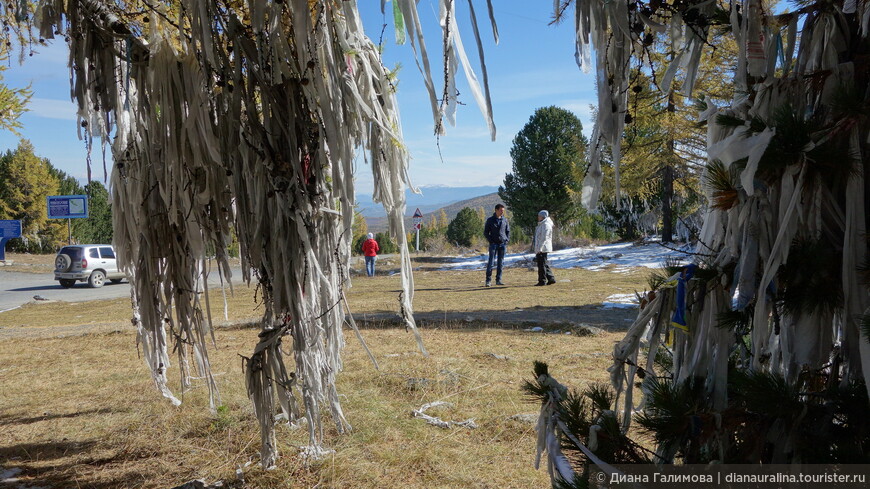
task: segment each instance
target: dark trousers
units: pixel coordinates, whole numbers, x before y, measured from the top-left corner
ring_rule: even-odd
[[[489,254],[486,272],[486,282],[490,282],[491,280],[493,264],[494,258],[496,262],[496,281],[501,283],[502,275],[503,261],[506,248],[505,244],[491,244],[489,246]]]
[[[550,267],[547,262],[547,253],[536,253],[536,259],[538,267],[538,283],[550,283],[555,282],[555,278],[552,272]]]

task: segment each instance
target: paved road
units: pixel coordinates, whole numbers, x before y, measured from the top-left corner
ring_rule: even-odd
[[[70,289],[63,288],[54,279],[53,273],[32,273],[8,272],[0,269],[0,312],[23,305],[34,300],[34,296],[38,295],[47,299],[70,302],[81,302],[100,299],[108,299],[124,297],[130,297],[130,285],[126,280],[119,284],[106,283],[103,287],[96,289],[88,287],[86,283],[78,283]],[[232,269],[233,283],[241,283],[241,269]],[[219,286],[218,276],[215,272],[209,280],[210,286]]]

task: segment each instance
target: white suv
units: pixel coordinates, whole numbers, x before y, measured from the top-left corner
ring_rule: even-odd
[[[71,287],[78,281],[87,281],[90,286],[94,288],[102,287],[107,279],[119,284],[126,276],[118,270],[114,249],[111,245],[70,245],[62,248],[55,257],[55,280],[59,281],[60,285],[65,288]]]

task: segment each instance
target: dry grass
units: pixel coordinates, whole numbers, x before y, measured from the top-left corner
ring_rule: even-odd
[[[0,268],[0,270],[14,272],[37,273],[51,273],[54,269],[54,263],[55,255],[51,254],[41,254],[15,253],[7,252],[5,255],[7,262],[12,262],[12,265]]]
[[[0,268],[1,271],[32,273],[40,274],[49,273],[53,273],[55,267],[54,262],[56,254],[43,254],[15,253],[7,252],[6,257],[7,261],[11,261],[12,265],[6,267]],[[231,258],[230,261],[231,266],[239,266],[240,260]]]
[[[632,292],[643,289],[649,270],[641,269],[628,273],[612,273],[579,269],[555,270],[558,283],[547,287],[535,287],[536,272],[516,268],[504,270],[503,280],[509,286],[484,288],[484,274],[480,271],[417,271],[414,275],[416,282],[414,305],[416,313],[437,315],[446,312],[468,313],[536,308],[543,313],[552,308],[577,307],[599,304],[611,294]],[[60,327],[76,327],[87,325],[113,327],[130,322],[129,299],[121,298],[83,303],[49,302],[32,302],[16,309],[0,313],[0,338],[5,328],[44,328],[50,326],[55,332]],[[370,277],[357,276],[352,279],[347,297],[354,315],[392,315],[398,311],[398,295],[401,285],[399,275]],[[229,325],[257,319],[262,309],[254,302],[255,288],[236,283],[234,294],[226,293]],[[225,325],[222,294],[219,289],[212,289],[210,293],[213,319],[217,325]]]
[[[513,268],[504,270],[503,279],[507,287],[484,288],[485,274],[481,271],[462,271],[454,272],[432,271],[419,271],[414,274],[416,283],[414,299],[415,312],[503,310],[510,310],[515,308],[577,306],[599,304],[610,295],[618,293],[630,293],[642,289],[649,271],[643,270],[622,274],[576,269],[554,270],[558,283],[545,287],[534,287],[537,280],[537,271]],[[398,277],[354,278],[348,297],[354,312],[384,312],[397,310],[396,298],[399,291],[400,282]]]
[[[46,334],[53,336],[58,332],[66,330],[102,332],[118,330],[120,326],[130,325],[131,313],[130,298],[120,298],[78,302],[50,301],[32,301],[19,308],[0,313],[0,337],[10,335],[9,328],[24,328],[34,330],[45,330]],[[212,304],[212,317],[215,324],[222,325],[252,320],[258,317],[261,309],[254,301],[254,288],[236,284],[234,294],[226,293],[228,320],[224,317],[223,301],[220,289],[210,290],[210,300]]]
[[[265,471],[258,467],[259,437],[245,390],[239,354],[249,355],[257,339],[257,330],[228,326],[216,330],[218,347],[210,352],[224,405],[215,416],[207,412],[204,387],[193,388],[178,409],[159,397],[134,347],[135,335],[128,323],[129,307],[125,300],[90,302],[81,308],[99,308],[104,325],[119,332],[112,334],[80,334],[101,328],[82,329],[77,336],[54,338],[63,326],[82,328],[81,311],[69,303],[32,305],[0,314],[0,334],[14,330],[25,334],[9,335],[0,344],[0,458],[5,468],[23,468],[23,483],[42,486],[112,488],[129,487],[168,488],[194,478],[232,480],[237,467],[254,462],[244,469],[247,483],[256,488],[287,487],[548,487],[546,471],[534,471],[534,426],[510,419],[515,414],[536,412],[538,407],[523,398],[519,385],[530,376],[533,360],[546,360],[559,380],[575,388],[606,379],[609,351],[622,334],[606,333],[593,337],[530,333],[515,329],[473,328],[448,322],[422,331],[431,358],[419,356],[411,336],[399,328],[369,328],[362,332],[382,366],[376,372],[352,335],[348,337],[339,384],[345,413],[354,430],[345,436],[335,433],[330,422],[327,441],[337,453],[317,465],[307,467],[296,457],[297,447],[307,442],[307,430],[278,429],[281,457],[277,470]],[[419,311],[460,310],[470,312],[502,308],[595,304],[611,293],[624,293],[642,287],[645,272],[623,275],[577,270],[557,270],[557,278],[571,280],[543,288],[529,287],[534,275],[524,270],[506,270],[505,279],[512,287],[483,289],[481,272],[418,272],[415,306]],[[360,314],[394,310],[399,277],[380,276],[372,279],[356,278],[348,295],[353,309]],[[430,413],[450,420],[476,419],[479,429],[438,429],[410,416],[411,410],[440,399],[454,404]],[[239,287],[230,309],[231,321],[256,318],[250,289]],[[33,325],[49,322],[58,325],[37,331]],[[500,360],[489,354],[506,355],[509,360]]]

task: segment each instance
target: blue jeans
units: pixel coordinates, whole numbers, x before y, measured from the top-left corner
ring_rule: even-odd
[[[506,248],[506,244],[491,244],[489,246],[489,254],[486,272],[486,282],[491,282],[492,271],[494,258],[497,257],[496,272],[496,282],[501,282],[503,262]]]
[[[375,275],[375,268],[376,256],[365,256],[366,271],[368,276],[371,277]]]

